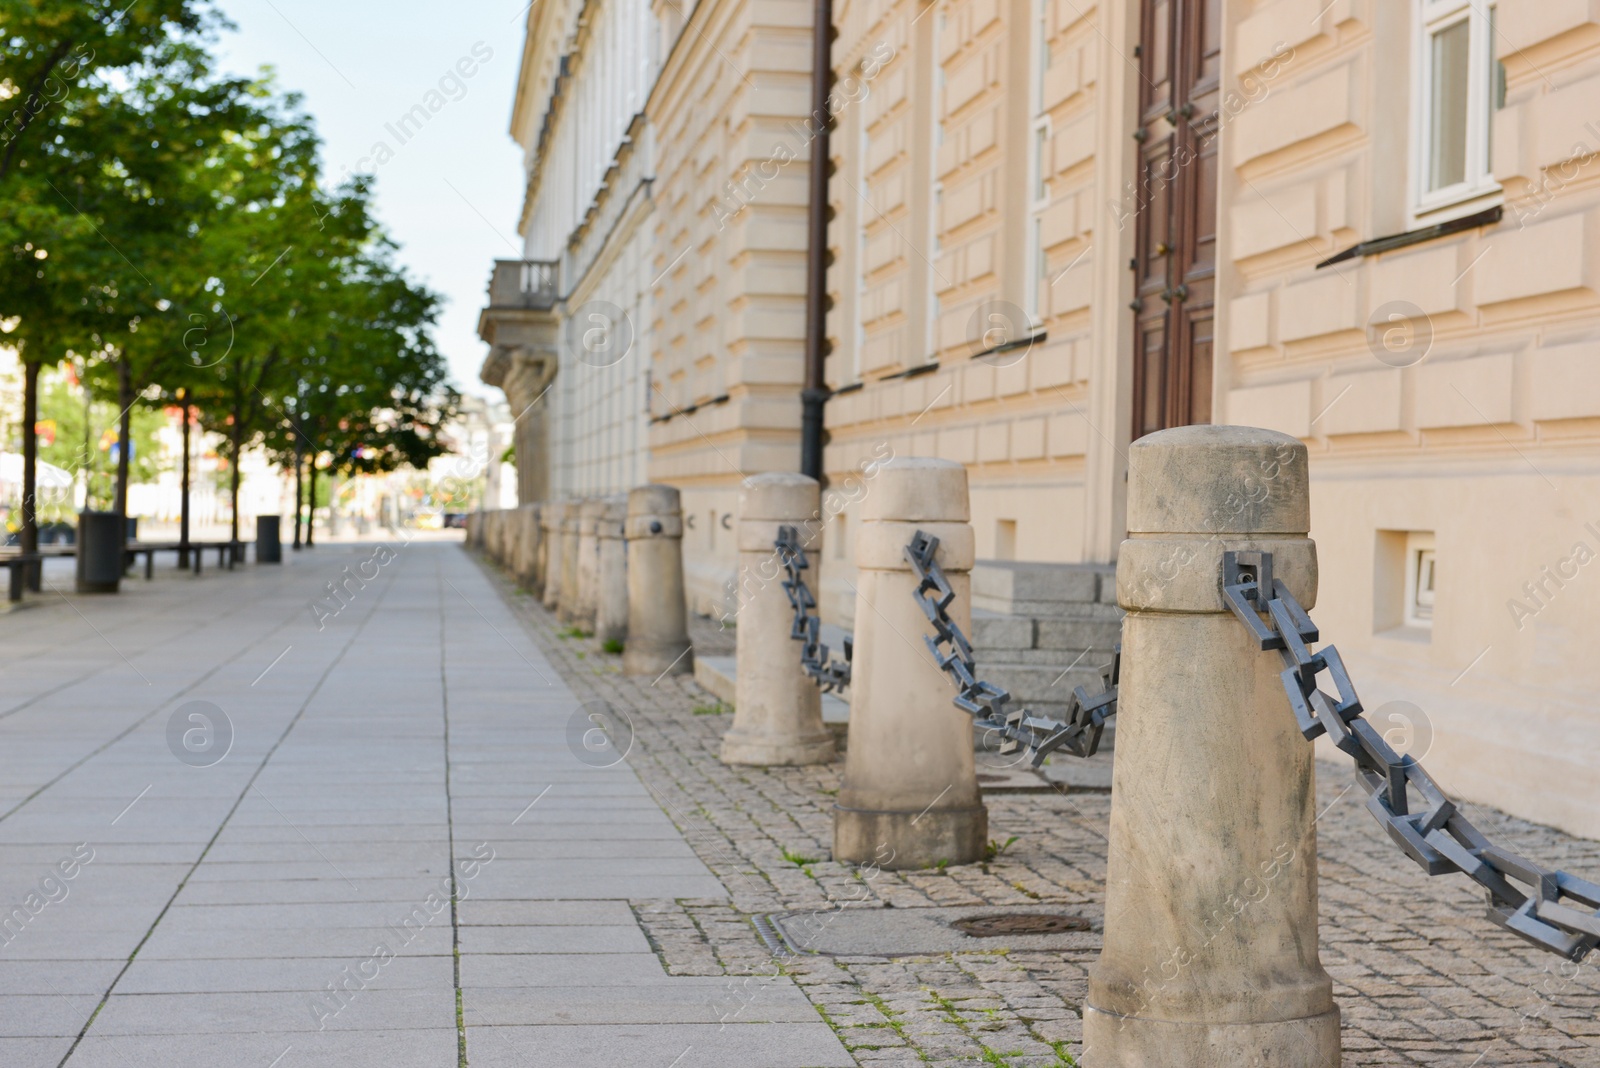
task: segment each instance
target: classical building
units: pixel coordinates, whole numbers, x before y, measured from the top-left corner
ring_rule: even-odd
[[[1105,635],[1047,641],[1050,620],[1102,618],[1124,523],[1126,445],[1146,432],[1197,421],[1248,423],[1289,432],[1309,445],[1323,584],[1316,617],[1349,662],[1372,714],[1459,795],[1588,834],[1600,834],[1599,658],[1585,657],[1600,586],[1600,14],[1573,0],[1139,0],[833,0],[824,463],[832,509],[821,577],[826,617],[852,624],[851,518],[870,485],[870,462],[889,453],[947,457],[968,465],[981,569],[974,578],[977,607],[1031,621],[1033,663],[1059,647],[1063,666]],[[744,474],[800,468],[801,386],[805,378],[807,214],[813,5],[792,0],[549,0],[532,6],[511,133],[527,148],[526,262],[499,263],[483,323],[486,381],[503,384],[516,414],[522,499],[610,492],[651,479],[680,487],[689,524],[684,543],[693,607],[718,612],[732,575],[735,487]]]

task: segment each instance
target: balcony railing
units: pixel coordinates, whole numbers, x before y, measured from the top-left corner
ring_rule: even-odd
[[[514,308],[540,310],[550,310],[558,300],[558,262],[551,261],[496,260],[489,286],[489,307],[494,308]]]

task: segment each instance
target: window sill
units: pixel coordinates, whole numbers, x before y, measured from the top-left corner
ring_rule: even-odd
[[[1492,182],[1488,185],[1474,190],[1460,192],[1430,204],[1419,205],[1411,216],[1412,229],[1419,229],[1448,223],[1502,206],[1504,202],[1504,192],[1501,186]]]
[[[1346,261],[1370,256],[1470,230],[1499,224],[1503,216],[1503,205],[1498,204],[1474,213],[1406,232],[1368,240],[1351,247],[1317,264],[1318,269]]]

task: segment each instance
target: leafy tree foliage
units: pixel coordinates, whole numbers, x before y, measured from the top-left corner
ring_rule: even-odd
[[[442,450],[437,431],[455,403],[430,333],[438,315],[438,297],[407,278],[393,261],[394,247],[372,216],[370,182],[358,177],[334,189],[323,188],[315,130],[296,100],[269,83],[217,76],[206,46],[223,21],[205,0],[78,0],[5,0],[0,31],[0,325],[29,368],[77,357],[97,397],[116,398],[126,441],[138,406],[167,404],[180,395],[198,408],[201,425],[228,438],[236,537],[239,458],[259,442],[281,458],[324,455],[337,472],[384,471],[406,463],[421,465]],[[37,393],[33,371],[21,431],[31,458]],[[123,453],[114,500],[123,511],[130,471]]]

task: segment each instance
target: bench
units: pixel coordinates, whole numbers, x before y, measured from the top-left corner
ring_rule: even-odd
[[[9,570],[8,600],[13,603],[22,601],[25,584],[37,590],[39,586],[39,571],[42,561],[41,554],[22,554],[18,553],[0,557],[0,564]]]
[[[216,549],[218,554],[217,567],[225,566],[232,571],[235,561],[243,552],[244,542],[233,542],[226,540],[205,541],[145,543],[137,542],[128,542],[124,551],[129,563],[135,562],[140,553],[145,556],[145,577],[147,581],[153,578],[153,561],[156,553],[170,551],[178,554],[179,567],[185,566],[183,559],[186,553],[192,553],[192,564],[188,565],[196,576],[202,574],[202,559],[205,549]],[[239,546],[239,552],[233,552],[235,546]]]
[[[21,601],[23,590],[40,591],[42,579],[42,562],[45,558],[74,556],[76,551],[74,545],[60,544],[47,544],[39,546],[35,554],[23,554],[17,546],[0,547],[0,566],[6,567],[10,571],[9,598],[12,602]]]

